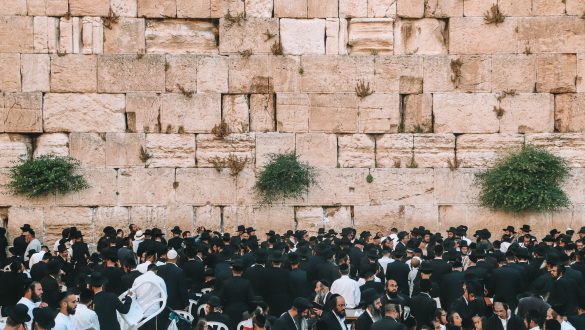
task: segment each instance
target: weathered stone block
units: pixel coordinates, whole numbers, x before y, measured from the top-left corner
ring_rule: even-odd
[[[84,166],[92,168],[100,168],[104,167],[106,163],[105,148],[105,134],[93,133],[69,133],[69,153],[71,157],[77,159]]]
[[[247,95],[235,94],[222,95],[222,110],[223,120],[227,123],[230,128],[230,131],[236,133],[242,133],[249,132],[250,125],[249,120],[250,116],[249,111],[249,100]]]
[[[505,91],[514,90],[520,92],[532,92],[536,81],[536,56],[526,55],[494,55],[492,58],[492,91]]]
[[[348,33],[345,31],[340,31],[340,19],[336,18],[330,18],[326,19],[325,36],[325,53],[328,55],[336,55],[340,54],[340,50],[342,47],[346,48],[346,46],[340,45],[340,34]]]
[[[110,56],[98,56],[98,92],[103,93],[129,92],[138,91],[150,91],[163,92],[165,89],[164,73],[165,65],[165,58],[161,55],[145,55],[139,58],[134,55],[114,55]]]
[[[287,154],[295,151],[295,134],[291,133],[257,133],[256,136],[256,148],[255,146],[256,167],[264,167],[270,160],[270,156],[273,154]]]
[[[425,6],[425,0],[397,0],[397,16],[407,18],[421,18],[424,16]]]
[[[555,111],[554,104],[554,96],[550,94],[520,94],[515,96],[508,96],[502,99],[500,106],[504,111],[503,115],[500,122],[500,132],[521,133],[554,132],[554,115]]]
[[[195,227],[203,226],[207,229],[215,231],[215,230],[220,231],[222,230],[221,225],[221,219],[222,207],[207,205],[202,205],[204,206],[195,207]]]
[[[197,89],[198,93],[214,92],[219,93],[228,93],[228,76],[229,68],[228,59],[224,57],[200,57],[197,70]]]
[[[21,62],[22,90],[24,92],[49,91],[50,62],[50,57],[46,54],[21,54]]]
[[[0,132],[42,132],[42,97],[41,93],[2,93],[0,96]]]
[[[85,169],[81,171],[88,183],[90,187],[81,191],[69,193],[65,195],[56,195],[56,205],[71,205],[75,206],[80,205],[86,206],[105,205],[115,205],[117,197],[116,192],[116,179],[117,175],[116,170],[112,169]]]
[[[119,205],[146,204],[166,204],[170,201],[174,200],[173,183],[175,180],[175,169],[161,168],[127,168],[118,170],[117,191],[119,192],[118,201]]]
[[[144,162],[141,158],[141,150],[145,145],[145,135],[141,133],[106,133],[106,166],[115,168],[131,166],[144,166]]]
[[[230,15],[235,16],[241,15],[245,13],[245,2],[240,0],[212,0],[211,3],[211,17],[215,18],[219,18],[224,17],[229,13]]]
[[[359,100],[358,107],[358,131],[361,133],[396,133],[400,125],[400,98],[398,94],[378,94],[376,93]]]
[[[402,115],[403,119],[404,132],[411,132],[429,133],[433,131],[432,110],[432,94],[428,93],[423,94],[418,94],[406,95],[403,100],[404,110]]]
[[[58,31],[59,19],[54,17],[38,16],[34,16],[33,40],[33,44],[34,52],[38,53],[42,53],[55,52],[58,48],[57,41],[58,43]],[[65,0],[65,6],[67,9],[67,3]]]
[[[360,81],[371,82],[374,76],[373,58],[365,56],[307,56],[303,58],[303,66],[304,72],[301,78],[301,90],[305,92],[332,93],[355,93],[356,84]]]
[[[174,204],[167,205],[167,222],[166,231],[168,236],[167,237],[172,235],[171,231],[174,226],[178,226],[184,231],[193,231],[196,227],[194,226],[195,218],[195,211],[193,206],[189,205],[178,204],[172,203]]]
[[[321,171],[316,179],[318,183],[310,188],[307,201],[309,205],[333,205],[337,204],[346,205],[355,204],[357,205],[369,202],[368,189],[366,178],[368,174],[368,169],[362,168],[343,168],[339,169],[333,169],[326,171]]]
[[[255,132],[266,132],[275,131],[275,96],[271,94],[252,94],[250,97],[250,131]]]
[[[179,182],[179,186],[176,190],[176,198],[177,202],[199,205],[204,205],[208,203],[219,205],[226,205],[233,204],[236,198],[235,179],[230,176],[228,168],[219,172],[212,168],[194,168],[192,169],[177,169],[176,177],[176,181]],[[217,189],[217,187],[222,187],[222,189]]]
[[[325,132],[348,133],[356,132],[358,128],[358,100],[356,94],[309,94],[310,107],[309,110],[309,130],[312,132]]]
[[[211,132],[212,128],[221,121],[221,94],[195,94],[190,98],[180,94],[166,94],[162,96],[161,117],[161,132],[167,133],[176,133],[180,131],[188,133],[202,133]]]
[[[335,134],[315,133],[306,133],[304,134],[296,133],[296,153],[301,161],[307,162],[312,166],[334,168],[337,166],[337,138]]]
[[[495,95],[486,93],[475,94],[453,93],[438,93],[433,95],[433,111],[435,118],[435,124],[434,129],[436,133],[495,133],[499,131],[499,121],[494,110],[497,105],[497,101]]]
[[[83,21],[78,17],[63,17],[59,19],[58,41],[58,45],[57,54],[66,54],[79,53],[82,48],[81,41],[80,37],[82,34]]]
[[[71,15],[76,16],[108,16],[110,9],[110,1],[106,0],[69,0],[69,8]]]
[[[201,20],[178,20],[148,20],[147,22],[145,35],[146,39],[146,47],[147,53],[162,53],[185,54],[217,54],[217,45],[216,41],[218,34],[218,30],[213,22]]]
[[[268,56],[255,56],[253,55],[247,58],[239,58],[235,57],[229,59],[229,93],[272,93],[274,89],[270,73],[270,64]]]
[[[130,208],[124,207],[114,206],[116,207],[97,207],[95,210],[94,220],[97,225],[95,227],[93,233],[93,241],[96,242],[103,234],[103,229],[108,225],[117,228],[117,227],[126,229],[130,222]]]
[[[464,16],[468,17],[473,16],[484,16],[485,13],[490,10],[491,6],[499,4],[497,0],[464,0]]]
[[[579,53],[585,46],[585,28],[582,23],[583,20],[577,17],[563,16],[556,16],[554,17],[532,17],[520,18],[518,21],[518,29],[517,38],[523,46],[519,51],[523,51],[525,47],[529,47],[533,53],[549,52],[556,53]]]
[[[434,172],[434,176],[435,180],[434,184],[435,200],[435,204],[464,204],[477,202],[477,196],[480,188],[475,184],[476,174],[481,171],[478,169],[474,169],[460,168],[453,170],[445,168],[441,169],[436,168]]]
[[[308,94],[300,94],[284,93],[282,94],[277,94],[276,99],[277,104],[276,108],[277,124],[277,130],[280,132],[308,132],[309,124],[308,118],[310,103]]]
[[[9,220],[6,227],[8,236],[13,239],[21,235],[21,227],[25,224],[29,224],[35,232],[36,237],[40,240],[43,239],[44,219],[43,207],[10,207],[8,210],[8,218]]]
[[[137,0],[110,0],[110,5],[113,13],[121,17],[137,17]]]
[[[69,138],[67,134],[61,133],[51,133],[47,134],[43,134],[38,136],[35,141],[35,146],[33,156],[34,158],[44,155],[53,154],[59,156],[69,156]]]
[[[223,18],[220,21],[220,28],[221,42],[219,45],[219,50],[221,54],[232,54],[247,51],[251,51],[255,54],[271,54],[271,47],[274,42],[278,42],[279,38],[279,23],[278,19],[272,18],[248,18],[239,23],[235,23]],[[273,37],[269,39],[267,35],[268,33]]]
[[[0,39],[2,42],[0,45],[0,53],[33,53],[33,16],[0,16]]]
[[[210,17],[211,13],[211,0],[176,0],[177,14],[177,18],[206,18]]]
[[[448,57],[442,56],[424,57],[424,92],[446,91],[483,92],[491,92],[491,76],[492,68],[491,57],[485,56],[452,56]]]
[[[510,17],[506,18],[504,22],[497,25],[493,24],[486,24],[483,17],[455,17],[450,19],[448,28],[449,36],[449,54],[492,54],[513,53],[517,52],[519,36],[516,32],[518,25],[518,19]]]
[[[565,15],[566,5],[566,0],[555,0],[551,1],[543,0],[532,0],[532,16],[560,16]]]
[[[307,18],[307,13],[308,7],[307,0],[274,0],[274,17],[292,17]]]
[[[585,159],[584,155],[585,145],[585,135],[581,133],[566,133],[564,134],[544,133],[542,134],[530,134],[526,135],[526,144],[532,145],[546,149],[563,158],[567,161],[570,167],[585,167]]]
[[[133,54],[137,53],[141,54],[145,52],[145,18],[140,18],[120,17],[117,23],[112,25],[111,29],[104,29],[104,52],[112,54]]]
[[[425,17],[443,18],[450,17],[459,17],[463,16],[464,1],[459,0],[429,0],[425,2]]]
[[[389,17],[392,18],[396,17],[397,9],[397,2],[394,0],[372,0],[368,2],[368,17],[385,18]]]
[[[213,135],[205,134],[198,134],[196,140],[197,147],[196,156],[198,167],[213,167],[213,160],[217,158],[223,159],[228,158],[231,154],[239,158],[247,158],[248,164],[254,164],[255,152],[255,136],[251,134],[231,134],[223,139],[219,139]]]
[[[509,151],[517,150],[523,146],[524,142],[524,136],[517,134],[465,134],[457,137],[457,157],[460,167],[476,167],[485,168],[493,166],[500,158],[506,155]]]
[[[300,80],[301,76],[300,72],[302,67],[300,61],[300,57],[294,56],[269,56],[270,66],[270,74],[271,78],[270,82],[275,93],[276,92],[299,92],[301,88]]]
[[[31,156],[32,146],[31,142],[29,138],[23,135],[13,134],[0,134],[0,150],[2,150],[2,153],[0,153],[0,167],[12,167],[18,162],[22,159],[26,159]]]
[[[339,18],[362,17],[367,17],[368,10],[368,6],[367,1],[353,0],[339,0]]]
[[[324,207],[323,210],[325,214],[325,218],[322,220],[323,226],[326,230],[332,229],[340,233],[344,227],[353,227],[353,207],[347,206],[333,206],[331,207]]]
[[[582,14],[585,10],[585,3],[579,0],[567,0],[566,3],[566,11],[568,15],[582,15]]]
[[[512,17],[521,16],[532,16],[533,10],[533,0],[498,0],[498,5],[501,12],[506,16]]]
[[[575,54],[541,54],[537,56],[537,79],[535,87],[537,92],[564,93],[576,92],[575,78],[577,74],[577,58]]]
[[[10,54],[0,54],[0,89],[4,91],[12,91],[17,92],[21,91],[21,82],[20,59],[20,54],[14,53],[15,54]]]
[[[83,17],[81,23],[82,21],[81,42],[81,48],[80,52],[84,54],[102,54],[104,46],[104,28],[102,20],[100,17]],[[35,35],[36,33],[36,26],[35,28]],[[35,27],[36,25],[36,19],[35,21]]]
[[[409,204],[432,204],[434,199],[434,180],[433,169],[411,168],[405,169],[375,169],[370,172],[374,179],[375,184],[369,184],[363,180],[367,186],[370,203],[371,205],[400,203]],[[408,190],[403,188],[408,186]]]
[[[374,137],[363,134],[352,134],[350,135],[342,135],[338,136],[338,162],[341,167],[364,167],[368,168],[375,167],[375,141]]]
[[[43,126],[45,132],[124,132],[126,128],[124,115],[125,101],[124,95],[118,94],[60,94],[50,93],[44,95],[43,116]]]
[[[296,19],[281,19],[280,21],[281,41],[284,54],[300,55],[311,54],[325,54],[325,20],[321,19],[302,20]]]
[[[577,55],[577,73],[576,82],[577,92],[581,92],[579,93],[585,92],[585,54],[581,54],[583,53]]]
[[[197,91],[197,69],[199,58],[194,55],[167,55],[165,67],[166,71],[166,75],[165,79],[166,83],[166,92],[173,92],[177,93],[184,92],[188,93]]]
[[[83,55],[72,54],[63,56],[52,56],[51,63],[51,92],[70,92],[91,93],[97,91],[97,57],[94,55]]]
[[[126,100],[126,115],[128,130],[135,133],[137,132],[156,133],[160,132],[161,128],[159,123],[159,119],[161,103],[159,95],[152,93],[128,93]]]
[[[154,17],[159,18],[172,17],[176,17],[177,13],[177,7],[176,0],[138,0],[137,5],[138,17]]]
[[[64,227],[70,227],[74,226],[83,233],[87,233],[91,231],[93,220],[93,213],[91,208],[87,207],[44,207],[44,214],[43,222],[44,226],[44,240],[47,242],[53,242],[62,238],[62,231]]]
[[[585,112],[582,110],[585,109],[585,94],[581,93],[576,94],[560,94],[555,96],[555,107],[554,111],[555,123],[555,130],[562,133],[577,132],[581,132],[585,131]]]
[[[453,165],[454,163],[455,149],[455,136],[452,134],[414,134],[414,158],[419,167],[441,168],[448,167],[449,159]]]
[[[272,0],[245,0],[246,17],[261,17],[268,18],[272,17],[273,9],[274,5]]]
[[[338,17],[338,12],[339,4],[337,0],[308,0],[308,18],[321,18],[334,17]]]
[[[423,56],[407,56],[401,55],[399,56],[383,56],[377,57],[374,64],[375,76],[373,89],[377,92],[381,93],[382,92],[405,92],[407,88],[405,82],[410,81],[412,82],[423,81]]]
[[[396,22],[394,41],[394,54],[401,55],[424,54],[428,55],[439,54],[448,54],[447,43],[447,24],[441,20],[429,18],[424,18],[419,20],[401,20]]]
[[[389,228],[395,227],[398,228],[407,228],[413,224],[422,225],[432,231],[439,231],[438,211],[437,206],[425,204],[409,205],[393,204],[391,205],[381,205],[355,206],[354,210],[355,218],[354,222],[356,230],[360,231],[364,230],[368,230],[372,232],[378,232],[387,233]]]
[[[324,218],[324,211],[322,207],[316,207],[311,206],[307,207],[295,207],[295,221],[297,225],[298,230],[307,230],[310,235],[317,235],[318,229],[325,227]]]
[[[164,231],[167,226],[168,220],[167,207],[159,206],[134,206],[130,208],[130,221],[136,225],[141,228],[159,228]]]
[[[68,0],[27,0],[26,4],[29,16],[61,16],[65,14],[68,10]]]
[[[386,18],[360,18],[358,19],[351,19],[349,22],[349,40],[348,44],[351,54],[361,54],[370,55],[374,54],[387,55],[393,55],[394,41],[393,28],[394,20]]]
[[[413,152],[414,142],[412,134],[384,134],[376,140],[376,167],[391,168],[397,168],[406,167],[406,165],[410,163],[414,156]]]
[[[146,140],[145,149],[150,156],[146,163],[149,167],[195,167],[195,136],[191,134],[146,134]]]
[[[0,15],[7,16],[11,15],[26,16],[27,14],[27,8],[26,1],[24,0],[6,0],[3,4],[2,8],[0,8]]]
[[[235,232],[236,226],[239,224],[243,224],[246,226],[252,226],[257,230],[258,236],[262,236],[258,233],[264,233],[277,226],[286,230],[290,229],[294,227],[294,206],[276,205],[267,207],[265,206],[246,206],[228,207],[224,208],[224,230],[231,232]],[[226,220],[229,225],[225,225]],[[226,219],[226,212],[228,216]]]

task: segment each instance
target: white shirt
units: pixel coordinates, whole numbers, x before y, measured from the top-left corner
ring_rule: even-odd
[[[26,262],[27,260],[28,262],[28,254],[30,250],[35,250],[35,252],[40,252],[41,250],[41,244],[39,240],[35,238],[28,243],[24,256]]]
[[[390,257],[383,256],[382,258],[378,259],[378,262],[383,269],[384,270],[384,274],[386,273],[387,265],[390,263],[394,262],[394,259]]]
[[[334,294],[336,293],[342,296],[345,300],[347,308],[355,308],[359,303],[361,298],[361,294],[358,282],[352,279],[347,275],[342,275],[340,278],[334,281],[331,287],[330,292]]]
[[[55,326],[52,330],[76,330],[76,325],[71,316],[67,316],[59,312],[55,319]]]
[[[576,329],[571,323],[567,321],[563,321],[562,323],[561,321],[561,330],[576,330]]]
[[[137,264],[136,270],[137,270],[143,274],[145,274],[147,272],[148,266],[152,263],[149,261],[145,261],[147,262],[142,263],[138,265]]]
[[[78,303],[75,314],[72,317],[74,321],[77,330],[87,330],[89,329],[100,330],[100,326],[97,314],[92,310],[88,308],[85,304]]]
[[[28,329],[32,329],[33,311],[33,309],[39,306],[41,302],[35,303],[27,298],[23,297],[16,303],[18,304],[22,304],[27,306],[28,308],[28,314],[31,318],[32,319],[28,322],[26,322],[27,328]]]
[[[31,269],[33,265],[41,261],[45,253],[45,251],[41,251],[32,255],[29,260],[29,269]]]
[[[143,306],[147,304],[146,301],[150,301],[161,298],[161,295],[157,293],[159,291],[153,289],[153,284],[147,284],[137,287],[144,282],[152,282],[156,284],[161,287],[162,291],[166,294],[167,292],[166,285],[163,279],[151,271],[147,271],[147,272],[140,276],[136,278],[132,286],[133,288],[138,287],[135,293],[139,304]],[[159,309],[160,305],[156,304],[152,304],[144,313],[144,315],[148,316],[154,313]]]
[[[143,240],[133,240],[132,243],[133,250],[136,255],[137,253],[137,251],[140,244],[141,242],[142,244]]]

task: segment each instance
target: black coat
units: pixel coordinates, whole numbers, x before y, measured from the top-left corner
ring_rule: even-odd
[[[432,269],[432,273],[430,279],[432,281],[436,283],[440,283],[444,275],[445,275],[452,272],[452,265],[447,262],[441,259],[433,259],[428,261]]]
[[[168,263],[159,267],[158,268],[157,275],[163,279],[166,285],[168,297],[167,306],[174,310],[183,310],[188,304],[187,279],[183,270],[173,263]]]
[[[310,296],[310,290],[309,283],[307,279],[307,272],[301,269],[297,269],[292,270],[289,274],[289,292],[297,292],[299,297],[300,296],[307,298]]]
[[[485,312],[485,303],[482,297],[478,297],[478,298],[471,302],[467,303],[463,297],[459,297],[450,307],[449,312],[457,312],[461,316],[463,328],[473,328],[473,323],[472,318],[477,315],[484,316]]]
[[[410,312],[417,322],[417,326],[428,325],[432,327],[433,326],[432,322],[434,318],[434,314],[437,307],[436,301],[430,297],[430,295],[424,293],[420,293],[415,296],[411,298],[410,305]]]
[[[542,297],[534,295],[526,297],[519,300],[517,314],[520,318],[524,318],[525,314],[530,310],[534,310],[538,311],[540,315],[545,315],[550,306],[547,302],[544,301]]]
[[[292,303],[292,299],[289,290],[289,271],[282,268],[268,268],[266,274],[266,280],[264,284],[265,288],[265,299],[270,308],[271,314],[276,316],[280,315],[289,309]]]
[[[547,301],[551,306],[563,306],[563,310],[565,311],[567,316],[576,315],[577,307],[577,295],[575,290],[576,286],[573,281],[564,276],[553,282],[549,297]]]
[[[390,317],[385,317],[372,324],[371,330],[407,330],[407,328],[405,325]]]
[[[509,305],[511,310],[515,310],[518,302],[516,296],[524,291],[523,273],[517,268],[518,266],[513,267],[509,265],[505,265],[492,271],[491,281],[488,287],[490,292],[494,292],[494,300],[505,302]]]
[[[410,295],[408,281],[408,276],[410,269],[408,265],[400,260],[395,260],[395,261],[387,265],[386,275],[386,279],[391,279],[391,278],[395,279],[398,285],[398,290],[403,294]]]
[[[326,261],[316,266],[318,267],[317,268],[318,280],[327,280],[331,284],[337,279],[341,277],[339,270],[339,268],[337,265],[330,261]]]
[[[329,312],[324,313],[317,323],[316,325],[317,329],[318,330],[347,330],[347,327],[343,328],[341,326],[336,316],[335,316],[333,311],[329,311]]]
[[[183,249],[182,248],[183,239],[181,237],[177,236],[178,237],[173,237],[168,240],[168,246],[169,248],[173,248],[174,250],[179,251],[179,249]]]
[[[367,311],[364,311],[358,318],[355,322],[354,324],[356,330],[370,330],[372,326],[373,322]]]
[[[242,313],[248,310],[254,297],[253,290],[250,281],[240,276],[235,276],[225,281],[224,285],[219,293],[219,296],[223,303],[224,311],[230,318],[233,322],[238,323],[242,320]]]
[[[132,300],[128,297],[125,298],[123,303],[119,300],[117,295],[110,292],[103,291],[96,294],[93,299],[94,309],[98,317],[100,328],[105,329],[120,330],[120,325],[117,319],[116,311],[122,314],[126,314],[130,309]]]
[[[501,321],[497,315],[493,315],[486,319],[484,323],[483,330],[504,330]],[[510,319],[507,322],[507,330],[527,330],[522,319],[515,315],[511,315]]]
[[[298,330],[292,318],[288,312],[282,314],[274,323],[272,327],[273,330]]]
[[[103,267],[100,271],[107,280],[107,282],[104,287],[104,291],[115,293],[113,294],[120,295],[123,291],[121,281],[125,273],[121,268],[115,267]]]
[[[261,296],[265,298],[266,292],[265,284],[267,280],[267,269],[262,265],[254,265],[244,271],[243,277],[249,280],[252,286],[254,293]]]
[[[36,263],[31,267],[30,271],[31,279],[38,282],[43,278],[48,275],[48,267],[46,263],[41,261]]]
[[[21,273],[4,272],[0,272],[0,306],[13,307],[23,295],[25,290],[25,285],[27,278],[25,274]]]
[[[442,279],[440,285],[441,297],[441,305],[445,308],[449,308],[453,303],[456,300],[464,294],[463,287],[464,273],[456,271],[444,275]]]
[[[133,284],[135,279],[141,275],[143,274],[136,270],[132,270],[131,272],[127,273],[122,276],[120,285],[121,287],[122,292],[123,292],[131,288]]]
[[[59,299],[60,289],[59,284],[56,279],[49,275],[43,278],[40,283],[43,289],[43,293],[42,297],[43,301],[47,303],[49,307],[57,309],[59,308]]]
[[[23,257],[28,244],[25,239],[24,235],[22,235],[17,237],[13,239],[13,244],[15,255]]]
[[[198,259],[191,259],[182,264],[181,268],[183,269],[187,278],[188,287],[190,287],[193,292],[199,292],[202,288],[204,280],[204,269],[205,267],[202,261]]]
[[[585,329],[585,314],[581,314],[583,315],[578,315],[572,316],[568,318],[569,322],[576,328],[574,329]]]
[[[219,322],[225,324],[231,330],[231,329],[235,329],[235,325],[234,324],[228,315],[221,313],[216,312],[212,312],[206,316],[205,317],[208,322]]]
[[[71,247],[72,251],[72,261],[76,266],[83,266],[87,264],[87,260],[90,256],[88,247],[86,243],[80,242],[74,242]]]

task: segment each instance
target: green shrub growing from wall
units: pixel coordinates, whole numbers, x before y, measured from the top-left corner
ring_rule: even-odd
[[[65,157],[52,155],[43,155],[34,159],[25,160],[10,169],[10,181],[7,186],[13,193],[17,194],[24,195],[30,198],[52,194],[63,194],[88,188],[88,183],[82,175],[76,173],[80,166],[78,161],[69,157]]]
[[[567,179],[570,170],[565,160],[545,150],[530,146],[525,146],[520,150],[510,154],[501,160],[493,167],[481,173],[477,174],[476,179],[481,188],[479,199],[482,206],[497,210],[513,212],[523,212],[527,211],[540,212],[553,211],[570,206],[570,200],[560,186]]]

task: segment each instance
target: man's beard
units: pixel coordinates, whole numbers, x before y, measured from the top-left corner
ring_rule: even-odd
[[[346,313],[344,309],[343,311],[334,310],[334,311],[337,315],[340,318],[344,318],[346,317]]]
[[[72,308],[68,306],[67,309],[68,314],[70,315],[74,315],[76,311],[76,309],[74,308]]]
[[[390,297],[397,297],[397,293],[398,295],[397,291],[395,292],[386,291],[387,295]]]
[[[376,306],[372,304],[371,307],[371,311],[372,317],[374,322],[379,321],[377,320],[381,319],[381,309],[374,307]]]
[[[34,292],[32,292],[31,299],[34,303],[40,302],[42,299],[41,300],[41,296],[38,295]]]

